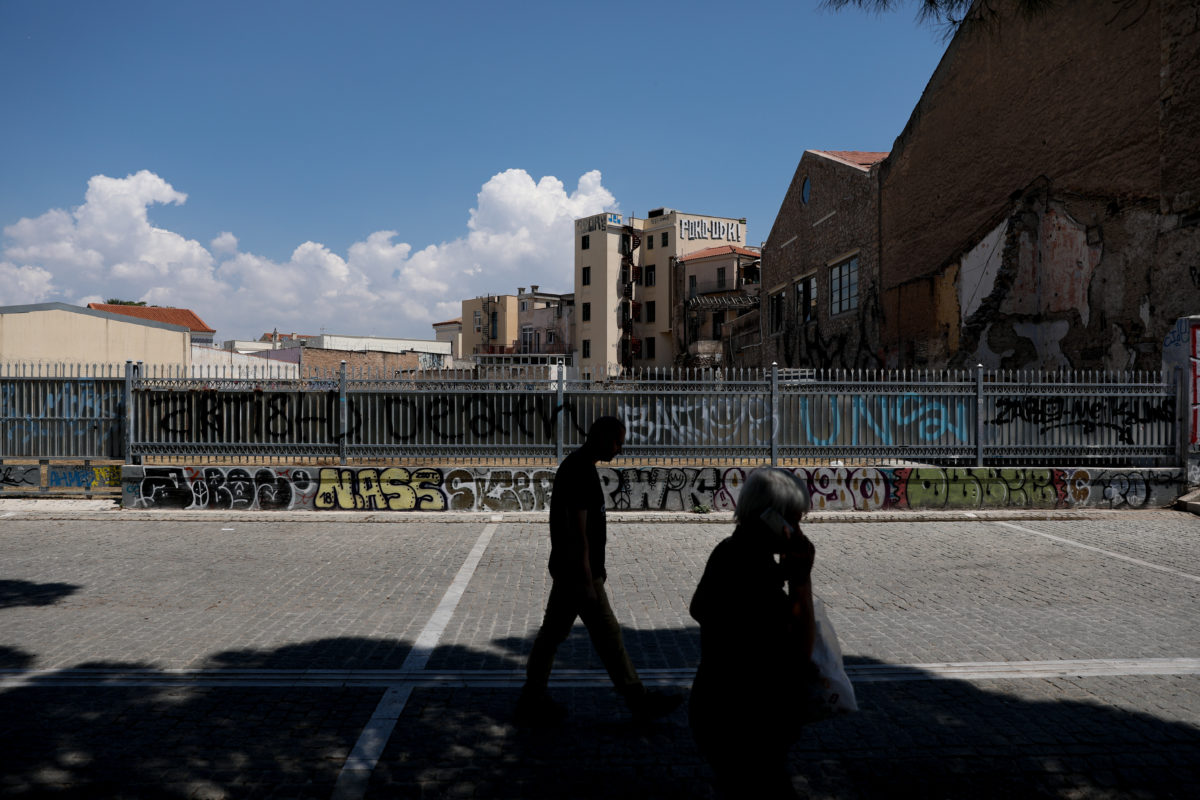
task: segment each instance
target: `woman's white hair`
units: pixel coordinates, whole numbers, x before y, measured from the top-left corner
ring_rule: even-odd
[[[810,504],[809,494],[805,483],[792,473],[781,468],[761,467],[750,473],[738,496],[734,516],[739,524],[749,525],[757,522],[762,513],[772,508],[786,518],[803,516],[809,510]]]

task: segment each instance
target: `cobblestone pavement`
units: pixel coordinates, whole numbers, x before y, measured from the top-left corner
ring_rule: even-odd
[[[0,797],[229,798],[255,797],[708,798],[710,773],[690,741],[684,709],[649,726],[634,726],[616,699],[580,627],[560,650],[552,691],[571,711],[564,725],[550,730],[517,729],[510,715],[548,588],[545,516],[412,516],[367,522],[349,515],[158,515],[0,507]],[[1180,512],[1152,511],[1102,515],[905,516],[846,522],[831,514],[805,527],[819,550],[814,582],[837,628],[861,705],[861,713],[811,727],[791,752],[795,788],[813,798],[931,797],[1200,798],[1200,519]],[[727,521],[611,515],[610,591],[633,658],[649,682],[687,687],[698,656],[698,631],[686,608],[709,552],[732,528]]]

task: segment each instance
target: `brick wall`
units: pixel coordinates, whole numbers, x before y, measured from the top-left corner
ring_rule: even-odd
[[[1033,21],[1004,18],[998,28],[961,33],[952,41],[881,171],[882,284],[888,289],[914,279],[927,277],[954,262],[963,248],[995,226],[1008,212],[1011,197],[1043,178],[1065,192],[1147,199],[1158,195],[1159,14],[1156,0],[1123,6],[1099,0],[1057,4]]]
[[[372,371],[381,370],[385,372],[392,372],[418,369],[420,356],[416,353],[395,353],[374,351],[362,352],[326,349],[304,348],[301,360],[302,369],[320,369],[339,370],[341,360],[346,360],[348,369],[366,368]]]
[[[763,272],[760,312],[763,329],[763,367],[775,362],[783,367],[858,368],[882,366],[878,347],[880,316],[877,288],[878,255],[876,174],[809,151],[804,153],[778,213],[763,252]],[[831,313],[830,264],[851,255],[858,259],[858,297],[856,309],[836,314]],[[816,320],[805,323],[796,296],[797,280],[815,274],[817,287]],[[771,295],[784,291],[783,324],[772,331]],[[809,201],[802,202],[804,179],[810,180]]]

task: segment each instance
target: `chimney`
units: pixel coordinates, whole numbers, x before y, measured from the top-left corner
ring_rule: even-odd
[[[525,291],[524,287],[518,287],[518,295],[521,295],[525,293]]]
[[[535,294],[538,292],[538,285],[531,285],[531,292]]]

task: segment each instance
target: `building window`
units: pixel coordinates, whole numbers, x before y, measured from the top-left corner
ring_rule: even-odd
[[[652,264],[644,267],[644,282],[647,287],[656,285],[656,266]]]
[[[482,312],[479,310],[475,310],[473,316],[474,328],[475,332],[482,332]]]
[[[830,267],[830,293],[831,297],[830,312],[834,315],[855,309],[857,305],[858,295],[858,260],[857,256]]]
[[[797,320],[802,323],[814,322],[817,317],[817,297],[816,274],[801,278],[795,285],[795,299]]]
[[[491,328],[490,339],[494,340],[498,338],[499,327],[498,324],[498,311],[491,311]]]
[[[581,285],[586,286],[590,285],[591,281],[591,270],[590,266],[584,266],[582,269],[581,281]]]
[[[590,302],[583,302],[581,308],[581,319],[584,323],[590,321],[591,313],[591,306]]]
[[[688,276],[688,291],[689,297],[694,297],[697,293],[697,276],[693,274]]]
[[[724,288],[726,285],[726,267],[717,267],[717,288]]]
[[[769,299],[769,332],[773,334],[781,332],[783,328],[784,322],[785,295],[782,290],[771,295]]]
[[[627,255],[631,253],[632,245],[631,236],[628,234],[622,234],[620,238],[619,251],[620,255]]]
[[[669,233],[664,231],[661,235],[661,246],[665,248],[668,246],[668,239]]]
[[[586,250],[590,249],[590,235],[585,234],[582,238],[582,242],[581,249]]]
[[[521,301],[519,310],[523,312],[528,310],[528,302],[526,301]]]
[[[555,337],[555,332],[552,330],[547,330],[546,341],[548,345],[554,344],[556,340]]]
[[[622,286],[630,282],[630,272],[628,266],[622,266],[620,272],[620,282]]]
[[[647,249],[654,249],[654,236],[651,234],[648,239]]]
[[[589,339],[583,339],[582,342],[582,358],[587,359],[591,357],[591,343]]]
[[[644,359],[651,360],[655,358],[655,336],[650,336],[645,339],[643,345],[643,355]]]
[[[656,310],[655,305],[655,301],[648,301],[646,304],[646,322],[650,323],[655,321],[655,314]]]

